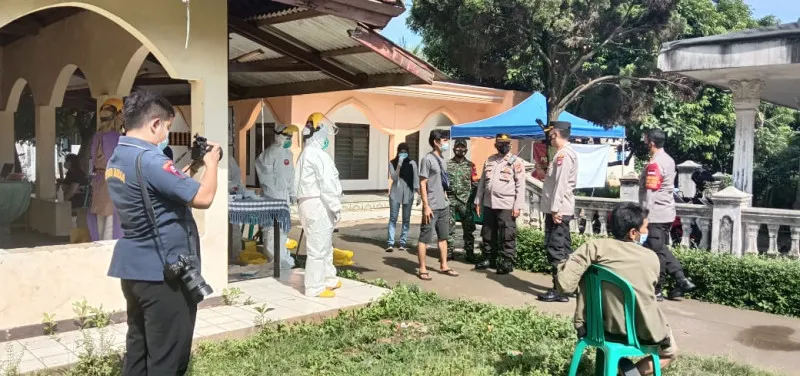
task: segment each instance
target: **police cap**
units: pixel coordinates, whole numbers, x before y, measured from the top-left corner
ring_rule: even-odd
[[[510,143],[512,139],[511,138],[508,134],[502,133],[496,135],[496,143]]]
[[[551,123],[550,121],[550,126],[548,130],[556,129],[563,130],[567,130],[567,131],[571,130],[571,123],[566,121],[552,121]]]

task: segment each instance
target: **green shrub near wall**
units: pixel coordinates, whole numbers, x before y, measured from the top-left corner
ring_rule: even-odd
[[[770,258],[759,256],[734,257],[699,250],[675,249],[675,255],[682,263],[686,274],[698,287],[690,296],[698,300],[735,307],[783,315],[800,317],[800,261],[783,258]],[[526,228],[519,231],[517,244],[518,252],[517,264],[518,268],[540,273],[549,273],[550,269],[544,247],[544,233],[538,229]],[[573,234],[572,238],[573,250],[591,238],[587,236]]]

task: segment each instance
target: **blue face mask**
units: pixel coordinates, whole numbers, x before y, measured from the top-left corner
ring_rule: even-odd
[[[406,153],[402,152],[398,154],[399,159],[407,159],[408,157],[408,153]]]
[[[292,143],[292,140],[290,139],[286,139],[283,144],[283,148],[287,149],[291,147]]]
[[[328,148],[329,144],[329,140],[327,139],[326,138],[323,144],[322,149],[322,150],[326,150]]]
[[[644,234],[640,234],[640,238],[638,242],[640,245],[644,245],[648,237],[648,234],[646,233]]]
[[[447,143],[442,143],[441,148],[442,151],[448,151],[449,149],[449,144]]]
[[[158,144],[159,150],[160,150],[164,151],[169,144],[169,132],[168,130],[165,136],[165,139]]]

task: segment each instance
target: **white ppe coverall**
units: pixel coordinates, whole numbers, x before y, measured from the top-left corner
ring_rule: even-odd
[[[294,164],[291,149],[291,135],[277,133],[273,143],[258,157],[255,166],[262,190],[263,195],[273,199],[284,200],[293,204],[296,198],[294,179]],[[279,234],[280,240],[280,269],[291,269],[296,264],[286,248],[287,234],[283,229]],[[264,251],[274,260],[273,250],[274,246],[274,226],[263,227],[264,239]]]
[[[339,282],[333,262],[333,250],[332,239],[335,224],[340,220],[342,207],[340,199],[342,192],[338,171],[332,158],[323,150],[328,134],[332,133],[329,125],[322,125],[319,130],[311,135],[306,141],[304,149],[298,160],[298,167],[295,177],[299,207],[299,218],[307,239],[306,246],[307,259],[305,273],[305,296],[318,296],[328,288],[335,288]]]

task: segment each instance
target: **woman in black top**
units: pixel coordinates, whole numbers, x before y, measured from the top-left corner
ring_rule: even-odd
[[[406,249],[407,236],[409,231],[412,205],[415,193],[419,191],[419,181],[417,164],[409,155],[409,147],[405,142],[398,145],[396,157],[389,162],[389,176],[392,181],[389,197],[390,201],[390,217],[388,227],[388,238],[386,252],[394,251],[396,225],[399,212],[402,206],[403,211],[402,224],[402,229],[399,248],[402,250]]]

